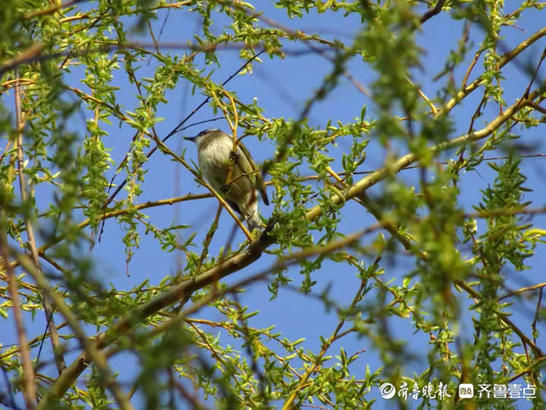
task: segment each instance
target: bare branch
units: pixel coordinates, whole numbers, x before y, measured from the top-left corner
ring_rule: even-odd
[[[420,20],[421,24],[422,24],[434,16],[440,13],[445,3],[445,0],[438,0],[435,6],[426,11],[421,17]]]

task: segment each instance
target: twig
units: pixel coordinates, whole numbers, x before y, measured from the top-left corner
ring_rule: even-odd
[[[505,53],[498,65],[499,70],[516,57],[522,52],[541,38],[546,35],[546,26],[533,34],[509,52]],[[484,73],[475,80],[460,91],[450,100],[445,104],[439,112],[438,115],[443,115],[451,111],[456,104],[481,85],[484,80]]]
[[[531,347],[537,356],[542,357],[545,355],[543,351],[521,331],[508,317],[508,314],[503,312],[497,311],[495,313],[499,319],[503,322],[515,332],[520,338],[524,343]],[[459,287],[464,290],[470,295],[477,300],[481,300],[481,295],[475,290],[462,281],[457,280],[453,282]]]
[[[445,150],[480,140],[488,136],[492,133],[508,120],[523,107],[528,105],[533,100],[543,95],[540,90],[536,90],[530,94],[529,98],[518,100],[505,110],[505,112],[493,119],[487,126],[482,129],[436,145],[430,148],[431,154],[435,155]],[[333,195],[331,201],[335,204],[340,204],[346,200],[354,197],[393,173],[397,173],[401,170],[414,163],[419,159],[418,154],[410,153],[377,170],[360,180],[340,195]],[[319,204],[307,211],[306,216],[308,220],[315,220],[324,210]]]
[[[4,359],[8,358],[17,353],[20,352],[20,348],[18,346],[17,348],[9,350],[9,351],[4,353],[0,355],[0,362]],[[33,346],[36,344],[41,343],[43,336],[44,335],[40,335],[29,341],[28,344],[29,346]],[[64,328],[67,324],[68,323],[64,322],[57,326],[57,330]],[[9,345],[4,344],[3,347],[4,348],[11,346]]]
[[[9,403],[8,405],[14,410],[19,410],[19,407],[15,404],[14,390],[9,378],[7,371],[2,362],[0,362],[0,368],[2,369],[2,373],[4,377],[4,383],[5,381],[7,392],[8,390]]]
[[[418,93],[423,99],[429,107],[433,115],[436,115],[438,112],[438,110],[434,104],[422,90],[415,84],[413,82],[409,77],[410,76],[406,76],[406,81],[417,90]]]
[[[537,323],[539,320],[539,315],[541,307],[543,294],[544,287],[541,287],[539,291],[539,296],[537,302],[534,319],[531,325],[531,327],[533,331],[533,335],[539,334],[538,333],[536,327]],[[536,337],[534,337],[534,340],[536,344]]]
[[[466,72],[462,82],[462,89],[466,88],[468,81],[468,79],[479,58],[483,51],[484,50],[479,50],[479,51],[475,53],[474,57]]]
[[[194,115],[206,104],[210,101],[211,96],[208,96],[189,114],[172,129],[160,142],[164,143],[173,135],[179,132],[185,123]],[[224,86],[234,78],[251,63],[262,54],[266,51],[264,49],[249,59],[223,82],[221,86]],[[124,187],[128,179],[124,179],[109,197],[105,203],[104,207],[108,206]],[[150,158],[158,149],[159,145],[155,145],[146,155],[146,158]],[[99,237],[102,233],[105,224],[103,223]],[[110,185],[111,187],[113,183],[113,178]]]
[[[502,383],[507,384],[508,384],[529,373],[537,369],[539,369],[541,364],[545,361],[546,361],[546,356],[543,356],[538,358],[534,361],[526,368],[514,375],[502,381]]]
[[[41,43],[37,42],[27,48],[11,59],[4,62],[2,66],[0,66],[0,78],[6,72],[16,68],[20,65],[30,62],[38,60],[42,57],[41,52],[45,46]]]
[[[23,19],[26,20],[31,19],[35,17],[54,13],[64,8],[66,8],[78,3],[83,2],[89,0],[69,0],[63,3],[59,3],[44,9],[34,11],[23,16]]]
[[[346,321],[346,316],[342,316],[342,318],[338,323],[335,329],[329,338],[323,342],[320,353],[315,358],[314,363],[308,366],[297,385],[293,388],[290,395],[283,405],[283,410],[288,410],[294,408],[294,403],[299,393],[308,383],[310,377],[320,364],[324,356],[332,344],[346,333],[342,334],[340,333]],[[362,279],[359,288],[355,294],[352,301],[347,310],[350,311],[360,302],[362,295],[367,283],[367,279]],[[375,264],[378,264],[378,259],[376,259]]]
[[[42,62],[62,57],[69,58],[78,57],[96,53],[123,52],[128,49],[143,50],[149,49],[154,50],[158,47],[162,49],[185,50],[191,51],[196,53],[201,52],[206,53],[218,50],[230,50],[237,51],[245,49],[263,48],[263,43],[258,43],[248,44],[244,43],[236,44],[222,44],[220,45],[212,43],[194,44],[188,44],[181,42],[163,42],[158,44],[132,41],[127,42],[107,44],[101,46],[77,50],[66,50],[45,54],[41,54],[43,46],[39,44],[28,49],[0,66],[0,77],[9,71],[13,70],[21,65]],[[306,49],[292,49],[282,50],[283,54],[296,57],[316,53],[316,50]],[[329,48],[324,47],[318,49],[324,52]]]
[[[133,408],[118,384],[109,368],[103,352],[96,348],[94,343],[89,339],[80,325],[77,317],[65,303],[64,298],[52,289],[44,275],[27,256],[12,250],[11,252],[24,268],[33,278],[44,294],[46,296],[52,300],[58,310],[63,316],[72,330],[85,351],[87,360],[92,361],[95,365],[103,378],[104,384],[111,392],[120,408],[128,410]],[[41,409],[47,408],[47,401],[44,397],[40,402],[38,408]],[[62,378],[68,368],[58,377]]]
[[[197,290],[242,269],[260,258],[265,249],[275,242],[266,229],[261,237],[251,241],[246,249],[202,273],[188,281],[184,281],[163,294],[133,311],[130,316],[120,321],[109,331],[96,338],[97,348],[104,348],[145,318],[178,301],[187,297]],[[484,128],[469,135],[464,135],[449,141],[443,142],[430,148],[432,154],[437,154],[451,148],[487,137],[528,103],[541,95],[540,91],[536,90],[530,94],[527,100],[518,100]],[[419,160],[418,156],[412,153],[404,156],[358,181],[344,192],[342,196],[334,194],[331,199],[333,203],[338,204],[359,194],[394,173]],[[50,391],[48,397],[61,397],[86,368],[86,356],[82,355],[71,364],[56,381]],[[319,217],[324,210],[319,205],[307,210],[306,217],[311,221]],[[320,248],[320,251],[331,251],[336,242]],[[316,249],[309,251],[315,253]],[[302,251],[304,257],[306,251]]]
[[[23,146],[23,133],[24,121],[22,116],[20,83],[18,81],[15,87],[15,105],[17,129],[17,147],[18,176],[21,200],[24,204],[27,200],[27,187],[23,171],[24,167]],[[60,342],[55,325],[53,314],[53,310],[48,299],[44,296],[42,302],[46,319],[49,326],[50,338],[54,354],[56,365],[59,375],[66,366],[62,353]],[[25,221],[26,230],[29,248],[32,259],[37,269],[40,269],[40,263],[33,226],[31,222],[30,217],[26,216]],[[19,78],[18,70],[15,77]]]
[[[546,287],[546,283],[540,283],[532,286],[526,287],[525,287],[509,292],[506,294],[498,298],[499,301],[528,291],[531,291],[539,289]]]
[[[475,212],[469,213],[465,213],[464,216],[466,218],[487,218],[499,216],[526,215],[535,215],[542,214],[546,213],[546,207],[532,208],[526,208],[518,207],[520,208],[513,207],[513,208],[482,210]]]
[[[203,249],[199,258],[197,265],[197,270],[200,270],[204,261],[208,255],[209,246],[217,230],[219,218],[223,207],[219,203],[213,222],[212,222],[203,242]]]
[[[184,386],[175,379],[173,368],[169,368],[168,371],[169,378],[169,382],[180,394],[191,406],[191,408],[196,410],[207,409],[202,403],[200,403],[198,398],[194,395],[190,394],[184,387]]]
[[[426,11],[421,17],[420,20],[421,24],[422,24],[434,16],[440,13],[444,5],[445,1],[446,0],[438,0],[435,6]]]
[[[15,273],[8,262],[9,255],[7,249],[6,237],[4,233],[0,233],[0,251],[5,268],[8,273],[8,291],[12,302],[19,346],[22,364],[23,384],[23,395],[26,403],[27,409],[34,409],[36,405],[36,391],[34,383],[34,373],[28,343],[24,326],[16,279]]]
[[[351,73],[348,69],[346,69],[343,74],[355,87],[359,91],[366,96],[366,97],[371,98],[371,91],[357,80]]]
[[[540,112],[546,115],[546,108],[543,107],[536,103],[532,102],[530,104],[531,107]]]

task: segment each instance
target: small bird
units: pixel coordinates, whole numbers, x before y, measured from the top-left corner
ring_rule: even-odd
[[[219,129],[208,129],[201,132],[194,137],[185,137],[186,140],[192,141],[197,144],[199,167],[203,176],[216,191],[221,194],[228,204],[243,217],[251,231],[264,226],[259,215],[258,208],[257,191],[259,191],[265,204],[269,206],[269,201],[261,174],[257,168],[249,152],[242,142],[238,142],[235,151],[233,138]],[[228,174],[231,167],[231,175]]]

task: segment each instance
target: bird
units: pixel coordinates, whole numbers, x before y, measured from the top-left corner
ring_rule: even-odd
[[[258,190],[265,204],[269,206],[269,201],[261,173],[255,164],[249,152],[241,141],[237,142],[234,150],[234,140],[230,135],[218,129],[205,129],[193,137],[183,137],[187,140],[194,142],[197,147],[199,168],[206,181],[224,198],[231,208],[241,215],[246,222],[250,231],[264,226],[260,218],[257,192]]]

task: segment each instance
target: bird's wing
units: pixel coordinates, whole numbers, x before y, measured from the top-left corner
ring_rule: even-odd
[[[256,171],[253,176],[254,176],[256,182],[256,186],[258,189],[265,204],[269,206],[269,201],[266,190],[264,182],[260,171],[254,162],[249,152],[243,144],[239,142],[238,147],[243,154],[246,160],[250,166],[251,172]],[[243,171],[247,167],[244,167],[242,163],[239,165]]]
[[[237,203],[233,201],[227,200],[226,201],[230,207],[238,213],[238,214],[243,215],[243,214],[240,209]]]

